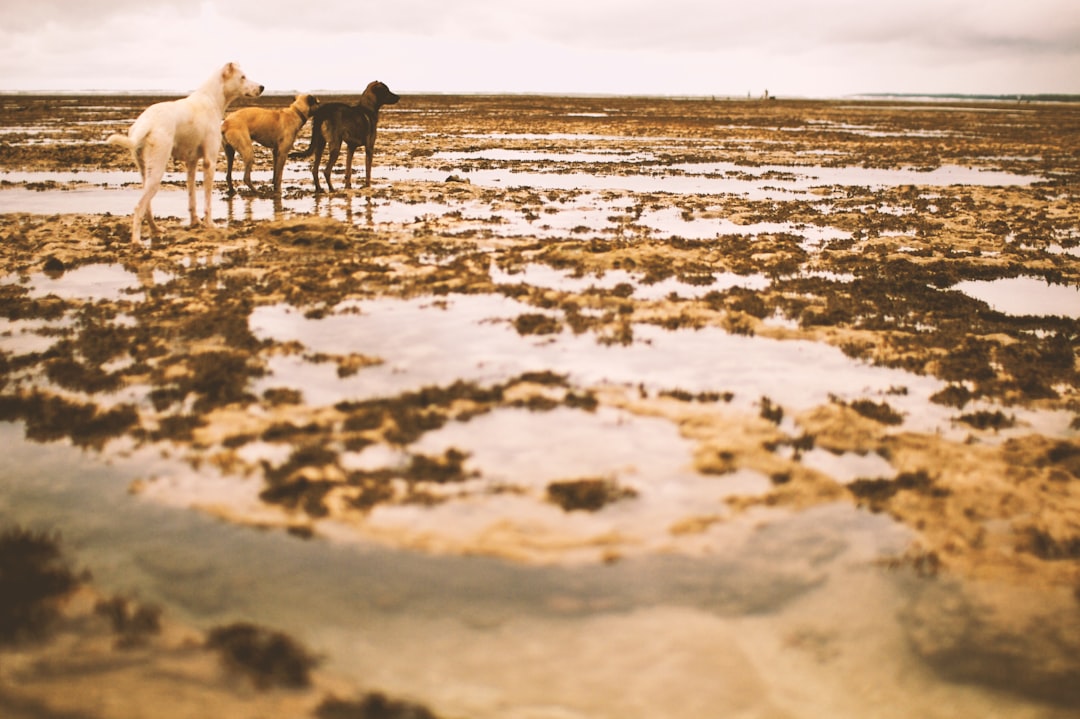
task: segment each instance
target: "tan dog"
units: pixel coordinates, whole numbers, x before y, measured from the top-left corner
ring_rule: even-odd
[[[370,186],[372,163],[380,110],[383,106],[396,104],[400,98],[384,83],[376,81],[369,83],[356,106],[335,102],[322,104],[313,114],[311,143],[306,151],[289,155],[295,159],[304,158],[313,155],[312,170],[316,193],[320,193],[322,189],[319,182],[318,169],[324,148],[329,148],[329,156],[324,173],[329,191],[334,192],[331,180],[332,169],[340,153],[341,144],[345,142],[347,150],[345,169],[345,189],[351,189],[352,163],[356,149],[362,146],[365,150],[365,186]]]
[[[196,208],[196,172],[199,159],[203,164],[203,183],[205,194],[205,226],[212,227],[211,202],[214,175],[221,143],[220,125],[228,105],[240,96],[255,97],[262,93],[264,87],[248,79],[236,63],[229,63],[209,78],[201,87],[185,98],[157,103],[147,108],[132,125],[127,135],[113,134],[106,142],[127,148],[132,154],[142,177],[143,193],[134,210],[132,229],[132,242],[140,243],[142,219],[147,218],[152,237],[159,233],[151,212],[151,201],[159,188],[171,157],[186,164],[191,225],[198,224]]]
[[[232,179],[232,171],[235,153],[239,153],[244,163],[244,182],[251,191],[256,192],[251,180],[251,171],[254,155],[253,141],[271,149],[273,156],[273,185],[275,194],[280,195],[285,161],[300,130],[319,104],[319,100],[312,94],[297,94],[292,104],[285,109],[244,108],[229,114],[222,124],[222,128],[227,165],[227,176],[228,192],[230,196],[235,194]]]

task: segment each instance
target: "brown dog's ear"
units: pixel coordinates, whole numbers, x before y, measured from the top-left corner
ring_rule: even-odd
[[[319,104],[319,101],[317,97],[309,94],[307,97],[307,102],[309,107],[313,107]]]

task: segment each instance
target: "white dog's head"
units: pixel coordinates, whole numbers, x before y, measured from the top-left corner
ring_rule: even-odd
[[[230,62],[222,68],[221,75],[222,87],[227,98],[246,97],[258,97],[264,90],[264,86],[248,79],[239,66],[235,63]]]

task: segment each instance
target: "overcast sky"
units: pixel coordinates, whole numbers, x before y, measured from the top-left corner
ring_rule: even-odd
[[[160,90],[185,94],[227,61],[236,61],[270,92],[358,91],[377,78],[399,92],[513,92],[756,96],[767,90],[777,96],[830,97],[873,92],[934,93],[1080,93],[1080,0],[523,0],[117,0],[0,0],[0,91],[67,90]]]

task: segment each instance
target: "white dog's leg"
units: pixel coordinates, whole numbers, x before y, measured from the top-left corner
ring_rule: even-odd
[[[205,203],[205,214],[204,225],[208,228],[213,228],[212,213],[212,197],[214,178],[216,167],[216,149],[213,157],[208,156],[203,158],[203,179]]]
[[[160,187],[165,168],[165,162],[144,149],[143,161],[140,168],[143,175],[143,193],[134,210],[132,228],[132,241],[135,245],[141,242],[141,226],[144,216],[148,221],[151,236],[155,238],[158,234],[158,229],[152,215],[151,202]]]
[[[198,220],[196,202],[196,175],[198,159],[186,163],[188,196],[189,202],[190,225],[194,226],[198,224]]]
[[[147,204],[147,212],[146,217],[151,238],[157,238],[160,234],[159,229],[154,219],[150,203],[149,201]]]

